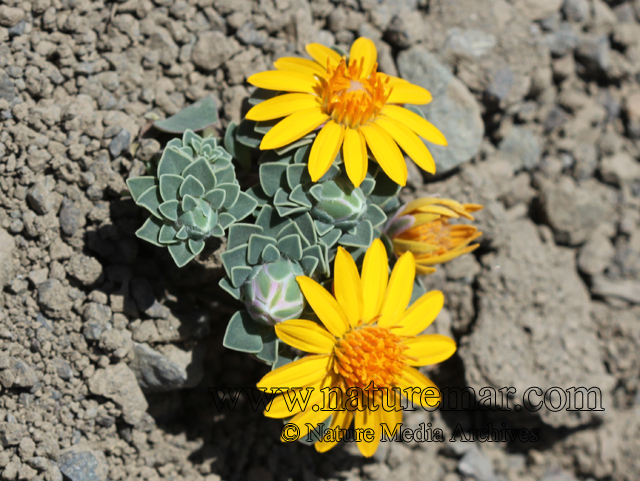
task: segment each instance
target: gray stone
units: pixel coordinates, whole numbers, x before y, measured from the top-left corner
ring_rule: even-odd
[[[115,135],[109,144],[109,151],[113,157],[118,157],[129,145],[131,139],[131,135],[128,130],[123,129],[116,135]]]
[[[611,66],[611,49],[609,36],[585,35],[581,41],[576,52],[576,58],[581,63],[588,74],[595,75],[606,72]]]
[[[479,481],[495,481],[495,474],[490,459],[479,449],[474,446],[473,448],[465,452],[465,453],[458,463],[458,470],[463,474],[467,476],[471,476]]]
[[[70,481],[104,481],[107,479],[108,467],[104,453],[85,446],[78,445],[70,448],[62,452],[58,461],[58,467],[61,473]]]
[[[15,422],[0,422],[0,442],[4,448],[18,445],[23,438],[28,435],[26,426]]]
[[[501,230],[501,247],[497,254],[482,257],[484,268],[477,280],[483,294],[479,299],[476,322],[467,342],[458,351],[464,362],[468,384],[477,391],[486,386],[514,386],[519,396],[531,387],[539,387],[544,391],[553,386],[598,386],[605,396],[617,381],[606,372],[601,358],[596,325],[590,314],[590,295],[576,271],[575,254],[573,250],[556,246],[547,227],[539,228],[529,220],[517,220],[504,223]],[[546,424],[557,427],[562,426],[573,427],[596,421],[602,413],[588,411],[574,412],[565,410],[553,412],[543,407],[537,413]]]
[[[4,388],[9,388],[13,387],[22,388],[31,388],[37,383],[38,378],[34,370],[23,361],[19,359],[11,357],[8,361],[9,366],[0,373],[0,381]]]
[[[55,204],[55,197],[52,193],[42,181],[38,181],[31,186],[27,192],[27,200],[32,209],[41,215],[47,214],[48,212],[52,210]]]
[[[506,65],[494,69],[491,73],[491,81],[487,89],[488,94],[500,100],[504,100],[509,94],[514,83],[514,76],[513,71]]]
[[[223,33],[216,31],[207,31],[198,33],[198,39],[192,51],[192,60],[195,65],[206,71],[212,71],[219,67],[226,61],[239,51],[240,47],[238,43],[233,39],[227,38]]]
[[[432,54],[422,46],[416,46],[399,54],[398,67],[402,78],[428,89],[434,97],[430,104],[419,106],[426,118],[444,134],[448,142],[448,147],[427,144],[435,160],[438,174],[442,174],[472,159],[478,153],[484,133],[484,126],[479,105],[465,86]]]
[[[0,99],[3,99],[11,103],[14,99],[18,98],[18,93],[14,86],[13,82],[9,76],[5,72],[5,71],[0,69]]]
[[[109,307],[95,302],[90,302],[85,307],[83,311],[83,317],[84,321],[83,330],[83,334],[87,340],[97,341],[103,332],[111,329],[110,321],[113,313]]]
[[[202,344],[189,351],[185,351],[171,344],[157,348],[163,351],[158,352],[146,344],[134,343],[134,357],[129,366],[135,374],[141,388],[148,392],[168,391],[196,386],[203,377],[203,361],[205,349]]]
[[[0,228],[0,290],[6,285],[10,283],[14,274],[14,270],[13,255],[16,248],[14,238],[7,232],[4,229]]]
[[[591,292],[595,294],[604,297],[611,297],[623,300],[633,304],[640,304],[640,282],[635,280],[623,279],[613,280],[603,276],[595,276],[592,280]]]
[[[73,236],[78,230],[86,225],[86,219],[78,207],[69,199],[64,199],[62,205],[59,216],[60,226],[63,233],[68,236]]]
[[[131,331],[127,330],[110,329],[101,333],[99,337],[99,345],[102,350],[117,359],[122,359],[128,354],[132,347],[132,335]]]
[[[143,161],[150,161],[161,149],[161,144],[157,140],[153,139],[144,139],[140,142],[140,146],[136,152],[136,157]]]
[[[563,22],[556,31],[550,34],[545,37],[547,45],[549,46],[550,51],[554,56],[561,57],[573,51],[579,45],[579,37],[570,24]]]
[[[566,18],[571,21],[580,23],[588,18],[590,14],[590,3],[586,0],[564,0],[562,7],[562,10]]]
[[[10,37],[11,38],[22,35],[26,32],[27,24],[25,20],[22,20],[12,27],[8,29],[8,33]]]
[[[102,266],[98,260],[80,253],[77,253],[71,256],[69,263],[67,267],[67,273],[87,287],[100,281],[103,277]]]
[[[72,308],[73,302],[67,293],[67,288],[63,286],[59,280],[55,279],[50,279],[37,286],[37,301],[40,306],[49,317],[59,318],[65,316],[68,310]]]
[[[23,9],[10,7],[6,5],[0,5],[0,26],[7,27],[11,27],[15,26],[18,22],[22,21],[24,17],[24,13]]]
[[[155,318],[165,319],[170,316],[171,312],[167,307],[161,304],[156,300],[151,283],[145,278],[135,278],[132,280],[131,287],[132,295],[140,311],[142,311],[150,317]]]
[[[474,29],[463,30],[456,27],[449,30],[448,35],[443,48],[444,52],[451,55],[462,56],[480,57],[490,52],[497,45],[497,39],[495,35],[484,32],[480,30]]]
[[[262,30],[258,31],[252,22],[247,22],[236,32],[236,36],[243,44],[248,45],[253,45],[257,47],[261,47],[266,44],[269,38],[268,34]]]
[[[57,375],[62,379],[67,380],[71,379],[73,376],[73,370],[69,362],[60,358],[56,358],[51,361],[53,366],[56,370]]]
[[[98,369],[88,381],[89,390],[95,395],[106,397],[110,399],[118,406],[122,413],[125,422],[134,425],[140,420],[148,407],[148,404],[137,382],[135,374],[131,371],[127,365],[121,362],[115,365],[110,365],[103,369]]]
[[[562,4],[562,0],[521,0],[514,5],[528,18],[531,20],[540,20],[549,17],[558,11]]]
[[[525,127],[518,127],[514,126],[509,131],[501,142],[499,148],[500,152],[510,161],[515,171],[522,169],[531,170],[537,166],[540,160],[541,154],[541,146],[537,136],[529,129]]]

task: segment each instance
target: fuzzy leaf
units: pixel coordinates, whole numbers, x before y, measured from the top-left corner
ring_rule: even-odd
[[[308,163],[308,159],[311,148],[311,142],[302,146],[296,150],[293,159],[294,163],[299,164],[303,163],[306,164]]]
[[[280,92],[272,90],[268,90],[259,88],[257,88],[251,95],[248,100],[248,103],[252,106],[274,97],[278,95]]]
[[[182,240],[184,240],[188,239],[188,231],[186,227],[184,226],[180,228],[180,229],[176,235],[176,238]]]
[[[169,201],[178,199],[178,192],[184,180],[181,176],[173,174],[167,174],[160,176],[159,180],[160,192],[162,197],[164,201]]]
[[[282,238],[278,241],[277,245],[280,252],[285,255],[289,258],[296,261],[300,261],[302,257],[302,246],[300,236],[293,234]]]
[[[177,244],[168,245],[168,249],[174,261],[178,267],[182,267],[192,260],[195,256],[187,247],[187,242],[184,241]]]
[[[245,119],[240,122],[236,134],[236,140],[241,144],[253,149],[258,148],[262,140],[262,136],[254,130],[255,122]]]
[[[182,200],[182,209],[187,215],[191,211],[198,207],[198,203],[196,199],[190,195],[185,195]],[[189,223],[188,221],[188,225],[193,223],[193,218],[191,217]]]
[[[216,211],[220,209],[224,202],[226,194],[224,190],[220,189],[215,189],[206,193],[204,199],[211,205],[212,209]]]
[[[229,227],[232,224],[236,221],[235,217],[227,213],[221,213],[218,218],[218,224],[221,228],[223,231]],[[225,235],[223,234],[225,233],[221,234],[219,235]],[[216,235],[218,234],[213,234]]]
[[[373,229],[369,221],[362,221],[357,227],[354,233],[344,234],[341,238],[339,243],[343,246],[358,247],[366,247],[370,246],[373,240]]]
[[[367,176],[362,182],[359,187],[363,192],[365,196],[369,196],[375,187],[375,181],[372,177]]]
[[[303,137],[298,140],[278,149],[275,149],[276,155],[280,156],[294,150],[312,143],[316,136],[316,132],[313,132]]]
[[[183,146],[187,146],[191,148],[194,152],[199,152],[201,147],[202,141],[202,137],[196,134],[190,129],[186,129],[183,134],[182,139]]]
[[[201,239],[201,240],[188,239],[188,245],[189,249],[193,254],[197,256],[203,250],[205,245],[205,241]]]
[[[262,227],[250,224],[235,224],[229,228],[227,248],[229,250],[234,249],[239,246],[244,244],[248,244],[249,238],[254,234],[259,234],[263,232]]]
[[[238,311],[232,317],[227,327],[223,341],[223,345],[230,349],[242,352],[253,353],[258,353],[263,349],[262,334],[264,330],[259,328],[261,327],[251,317],[247,311]]]
[[[215,225],[211,231],[211,235],[216,237],[220,237],[224,236],[224,229],[219,223]]]
[[[289,222],[278,232],[276,238],[278,239],[283,238],[290,235],[297,235],[300,239],[303,249],[310,245],[306,238],[303,235],[299,227],[293,222]]]
[[[305,193],[303,189],[302,185],[297,185],[293,190],[289,196],[289,199],[296,203],[309,209],[311,209],[312,205]]]
[[[333,225],[329,224],[316,220],[314,220],[314,225],[319,236],[323,236],[325,235],[334,228]]]
[[[324,244],[329,248],[334,246],[335,242],[336,244],[342,235],[342,230],[335,228],[325,235],[321,237],[319,241]]]
[[[373,228],[377,227],[384,223],[387,219],[387,217],[383,211],[377,206],[373,204],[369,205],[364,219],[370,222]]]
[[[239,185],[231,183],[226,183],[224,184],[220,184],[216,187],[225,191],[225,198],[222,206],[227,209],[235,204],[237,200],[239,195],[240,189]]]
[[[311,277],[314,273],[317,267],[320,262],[318,258],[311,256],[304,256],[300,262],[303,270],[306,276]]]
[[[174,222],[178,220],[178,213],[179,201],[175,200],[171,200],[163,203],[159,206],[159,210],[162,215],[166,218]]]
[[[270,130],[278,123],[279,123],[281,119],[272,119],[274,120],[262,121],[256,122],[256,124],[254,128],[254,131],[262,135],[264,135]]]
[[[160,191],[158,187],[154,186],[143,193],[138,199],[137,204],[144,207],[156,217],[161,218],[162,216],[158,209],[160,205],[163,201],[160,195]]]
[[[275,245],[276,243],[275,239],[273,238],[258,234],[253,234],[249,239],[247,260],[249,264],[253,265],[257,264],[260,259],[260,256],[262,252],[267,245],[271,244]]]
[[[228,277],[232,276],[231,275],[231,271],[234,267],[239,266],[247,266],[247,257],[248,245],[242,245],[232,249],[228,250],[223,253],[220,257]]]
[[[256,219],[255,223],[263,228],[264,230],[263,234],[272,237],[276,237],[283,227],[290,222],[288,219],[284,219],[279,216],[270,205],[266,205],[261,210]]]
[[[311,179],[308,173],[307,165],[296,164],[287,166],[286,175],[289,188],[292,189],[301,184],[306,184],[310,183]]]
[[[205,189],[202,183],[192,175],[189,175],[182,184],[179,190],[179,194],[183,197],[188,195],[195,198],[199,198],[203,196],[205,192]]]
[[[298,226],[303,235],[311,245],[315,244],[317,242],[317,238],[315,230],[311,216],[307,213],[298,217],[294,221]]]
[[[174,243],[179,241],[176,238],[177,230],[173,225],[165,224],[160,230],[158,239],[161,244],[169,244]]]
[[[270,197],[273,197],[278,189],[286,186],[283,185],[286,169],[287,171],[287,165],[280,163],[267,163],[261,165],[259,170],[260,184],[265,193]]]
[[[192,163],[192,158],[188,155],[174,147],[165,148],[158,166],[158,177],[168,174],[180,175],[184,169]]]
[[[277,360],[277,355],[279,342],[274,329],[267,331],[262,340],[263,342],[263,347],[261,351],[255,355],[256,357],[270,365],[275,363]]]
[[[236,138],[238,126],[235,122],[230,122],[225,133],[224,142],[225,148],[232,157],[235,158],[242,167],[245,172],[249,170],[251,162],[251,149],[245,145],[238,142]]]
[[[158,129],[166,132],[177,133],[182,133],[189,129],[196,131],[200,131],[217,122],[218,118],[217,111],[217,107],[215,101],[210,95],[201,99],[172,116],[166,119],[154,122],[154,126]]]
[[[159,234],[161,229],[163,225],[162,221],[154,217],[149,217],[145,222],[141,228],[136,231],[136,235],[137,237],[157,246],[162,247],[162,246],[158,241]]]
[[[137,203],[139,197],[146,191],[151,188],[155,186],[157,181],[155,177],[151,176],[143,176],[141,177],[132,178],[127,180],[127,185],[134,201]]]
[[[238,222],[242,220],[252,213],[255,209],[257,205],[257,201],[249,195],[243,192],[240,192],[237,201],[234,206],[230,208],[227,212],[235,217]]]
[[[216,187],[216,178],[210,165],[205,158],[200,158],[191,164],[183,171],[182,176],[186,178],[190,175],[197,179],[203,185],[205,193]]]
[[[228,278],[224,276],[219,282],[219,286],[228,293],[235,299],[240,299],[240,289],[236,287],[232,286]]]
[[[270,244],[265,247],[261,255],[263,262],[267,263],[274,262],[280,258],[280,253],[275,245]]]
[[[248,266],[237,266],[231,269],[231,282],[233,287],[239,287],[248,279],[252,272],[252,268]]]
[[[296,205],[289,201],[289,196],[287,192],[283,189],[279,188],[276,192],[273,199],[273,203],[276,207],[280,206],[289,207],[296,207]]]

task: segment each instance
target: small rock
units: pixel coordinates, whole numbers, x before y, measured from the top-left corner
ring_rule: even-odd
[[[122,359],[128,354],[132,347],[132,333],[128,330],[120,330],[112,329],[101,333],[99,340],[99,347],[104,351],[117,359]]]
[[[55,279],[50,279],[37,286],[37,291],[38,295],[37,300],[40,306],[48,316],[56,318],[63,317],[72,306],[73,302],[68,295],[67,288],[63,286],[59,280]]]
[[[111,141],[109,144],[109,150],[111,154],[114,158],[119,156],[129,145],[131,139],[131,135],[128,130],[122,129]]]
[[[495,69],[491,72],[491,81],[487,89],[487,94],[499,100],[505,99],[509,94],[514,83],[514,75],[512,70],[507,66],[502,66]]]
[[[65,235],[72,237],[78,230],[86,225],[86,221],[84,216],[78,207],[73,202],[68,199],[64,199],[63,202],[59,217],[61,229]]]
[[[604,297],[611,297],[619,299],[635,304],[640,304],[640,282],[634,280],[626,279],[613,280],[603,276],[595,276],[592,280],[591,293]]]
[[[136,157],[144,162],[149,161],[161,150],[161,144],[157,140],[153,139],[143,139],[140,144],[139,148],[136,152]]]
[[[48,212],[52,210],[55,204],[55,197],[49,189],[45,186],[44,182],[38,181],[27,191],[27,200],[32,209],[41,215],[47,214]]]
[[[557,57],[561,57],[573,51],[579,45],[579,37],[570,24],[563,22],[556,31],[546,36],[547,43],[552,54]]]
[[[51,361],[53,366],[56,370],[57,375],[62,379],[67,380],[71,379],[73,376],[73,371],[70,363],[63,359],[59,358],[56,358]]]
[[[0,228],[0,290],[12,280],[14,273],[13,255],[15,250],[15,242],[13,237],[7,232],[4,229]]]
[[[127,365],[121,362],[115,365],[110,365],[105,368],[98,369],[88,382],[89,388],[93,394],[106,397],[110,399],[121,409],[125,422],[134,425],[140,420],[147,408],[148,404],[138,384],[135,374],[131,371]]]
[[[628,96],[625,101],[625,111],[628,121],[627,128],[629,136],[635,139],[640,138],[640,92],[636,92]]]
[[[110,330],[111,328],[110,322],[112,315],[111,309],[107,306],[94,302],[90,302],[85,307],[83,311],[83,318],[85,322],[83,328],[83,334],[87,340],[97,341],[105,330]]]
[[[590,13],[590,3],[586,0],[564,0],[562,7],[562,10],[566,18],[571,21],[579,23],[585,21],[589,17]]]
[[[2,422],[0,425],[0,442],[4,448],[11,446],[17,446],[24,437],[27,436],[27,430],[25,425],[14,422]]]
[[[74,278],[81,282],[83,285],[88,286],[95,284],[101,280],[103,276],[103,271],[102,266],[98,260],[92,257],[87,256],[83,254],[77,253],[72,256],[67,267],[67,272]]]
[[[10,38],[23,35],[25,33],[27,26],[26,20],[22,20],[12,27],[8,29],[8,33]]]
[[[108,467],[104,453],[89,448],[85,446],[76,445],[61,453],[58,463],[58,467],[61,473],[70,481],[104,481],[107,479]]]
[[[495,481],[495,474],[490,459],[478,448],[467,450],[458,463],[458,470],[463,474],[467,476],[471,476],[479,481]]]
[[[28,276],[34,286],[38,286],[41,283],[47,280],[49,271],[46,267],[41,269],[36,269],[30,272]]]
[[[10,7],[6,5],[0,5],[0,26],[7,27],[11,27],[15,26],[18,22],[22,21],[24,17],[24,13],[23,9]]]
[[[497,43],[497,39],[495,35],[484,32],[480,30],[474,29],[463,30],[456,27],[449,30],[448,35],[443,48],[445,54],[459,56],[463,56],[480,57],[491,51]]]
[[[150,317],[155,318],[166,319],[171,315],[171,311],[165,306],[159,303],[155,297],[152,286],[146,278],[134,278],[131,285],[132,295],[139,309]]]
[[[515,5],[522,11],[525,16],[531,20],[540,20],[548,17],[555,13],[560,9],[563,0],[522,0]]]
[[[422,86],[432,93],[433,101],[425,106],[419,106],[428,120],[436,126],[446,137],[449,145],[445,147],[427,144],[436,161],[438,175],[442,174],[472,159],[478,153],[484,133],[484,128],[479,105],[465,86],[432,54],[422,46],[418,45],[398,55],[398,68],[402,77],[412,83]]]
[[[626,183],[630,183],[640,179],[640,164],[632,157],[628,154],[624,153],[619,153],[612,156],[604,157],[601,162],[600,170],[603,180],[620,186]]]
[[[515,171],[522,169],[531,170],[537,166],[540,160],[541,154],[541,147],[540,142],[534,133],[529,129],[525,127],[512,127],[501,142],[499,148],[500,152],[511,162]]]
[[[198,39],[192,51],[192,60],[195,65],[206,71],[212,71],[219,67],[226,61],[239,51],[240,47],[238,43],[234,40],[226,37],[223,33],[216,31],[207,31],[198,33]]]
[[[18,93],[14,86],[13,82],[10,77],[6,74],[4,70],[0,69],[0,98],[7,101],[11,103],[15,99],[18,97]]]
[[[13,387],[24,388],[31,388],[38,382],[38,378],[34,370],[23,361],[16,358],[11,358],[11,365],[9,369],[13,376]]]
[[[603,36],[585,35],[580,43],[576,52],[576,57],[583,66],[588,74],[595,75],[604,73],[611,67],[611,50],[610,41],[607,36]]]

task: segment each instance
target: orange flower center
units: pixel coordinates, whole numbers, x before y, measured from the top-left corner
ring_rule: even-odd
[[[327,73],[322,82],[321,86],[322,106],[324,111],[336,122],[351,128],[363,125],[377,117],[389,98],[392,89],[388,86],[388,79],[377,73],[377,62],[373,67],[372,71],[368,78],[361,78],[364,64],[364,57],[359,61],[347,66],[347,60],[343,57],[339,64],[333,67],[328,66]]]
[[[334,349],[335,358],[334,371],[341,376],[345,388],[354,387],[365,389],[372,383],[372,387],[379,388],[388,388],[393,387],[398,376],[404,368],[407,357],[402,352],[408,348],[401,343],[401,338],[386,328],[375,326],[366,326],[349,331],[342,339]]]
[[[441,255],[447,252],[459,244],[459,240],[455,241],[452,235],[452,225],[445,219],[439,219],[409,229],[398,236],[399,239],[409,240],[426,243],[438,248],[429,255]]]

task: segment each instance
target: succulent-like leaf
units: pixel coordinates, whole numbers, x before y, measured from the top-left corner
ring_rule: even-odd
[[[251,317],[246,311],[239,311],[234,314],[227,327],[223,341],[223,345],[227,348],[242,352],[253,353],[258,353],[263,349],[262,334],[264,331]]]
[[[160,219],[162,216],[159,210],[159,206],[164,201],[160,195],[160,191],[158,187],[155,186],[150,188],[141,195],[138,199],[137,204],[141,206],[146,208],[151,214]]]
[[[180,175],[184,169],[192,163],[192,158],[180,150],[174,147],[169,147],[164,150],[160,161],[158,165],[158,176],[161,177],[162,175],[169,174]]]
[[[187,242],[183,242],[185,241],[176,244],[172,244],[167,246],[170,253],[174,261],[178,267],[182,267],[195,258],[195,255],[189,250],[187,246]]]
[[[172,116],[166,119],[154,122],[154,126],[158,129],[166,132],[175,133],[181,133],[187,130],[199,131],[217,122],[218,119],[216,102],[210,95],[203,98]]]
[[[152,187],[156,186],[157,180],[154,176],[144,176],[142,177],[132,178],[127,180],[127,185],[134,201],[137,202],[140,196],[146,191]]]
[[[162,246],[158,241],[159,234],[161,229],[163,225],[162,221],[155,217],[149,217],[145,222],[141,228],[136,231],[136,236],[154,245],[158,246]]]

